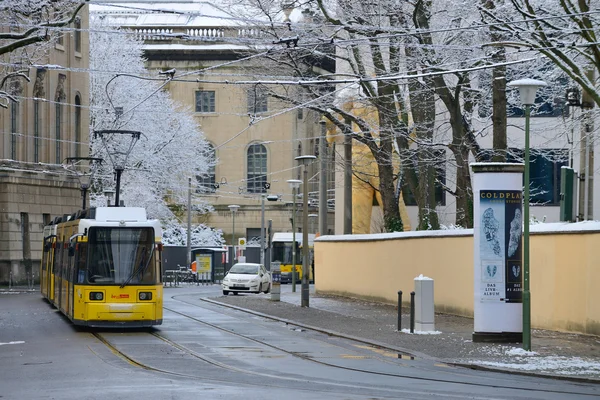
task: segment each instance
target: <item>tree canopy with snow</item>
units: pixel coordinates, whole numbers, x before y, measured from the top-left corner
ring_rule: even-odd
[[[91,155],[105,160],[96,172],[92,197],[97,205],[104,200],[103,191],[115,188],[113,173],[116,164],[124,163],[120,194],[125,203],[145,207],[152,217],[169,220],[173,215],[168,203],[181,204],[187,201],[188,177],[195,183],[197,176],[202,176],[215,161],[208,145],[190,111],[174,101],[166,90],[169,81],[155,71],[147,71],[144,65],[143,43],[130,32],[104,27],[96,17],[91,20],[90,44],[91,88],[90,92],[91,118]],[[140,132],[139,140],[132,145],[132,134],[98,134],[99,131],[119,131]]]
[[[91,197],[93,205],[105,205],[106,199],[103,193],[108,189],[115,190],[114,168],[123,168],[121,180],[120,197],[126,205],[134,205],[146,208],[150,217],[160,219],[166,226],[163,242],[170,244],[181,243],[181,232],[186,230],[179,222],[175,211],[185,209],[181,204],[187,204],[188,182],[190,177],[195,189],[196,177],[204,175],[216,161],[213,153],[189,110],[173,100],[165,89],[168,85],[168,75],[161,75],[156,71],[147,71],[144,65],[143,42],[130,32],[103,25],[100,19],[92,17],[90,37],[90,67],[91,71],[90,100],[90,141],[91,155],[105,160],[101,165],[96,164]],[[222,241],[222,232],[200,224],[194,230],[194,245],[219,245]],[[195,200],[191,212],[198,214],[212,211],[212,205]],[[139,141],[135,136],[132,132],[139,132]]]
[[[225,244],[221,230],[215,229],[202,224],[198,225],[192,226],[191,233],[191,247],[220,247]],[[162,241],[164,245],[187,245],[187,227],[184,227],[182,224],[172,221],[164,225]]]

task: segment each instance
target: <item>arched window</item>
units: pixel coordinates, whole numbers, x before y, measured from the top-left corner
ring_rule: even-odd
[[[81,154],[81,98],[78,93],[75,98],[75,128],[74,126],[75,134],[75,156],[80,158]]]
[[[10,110],[11,129],[10,144],[10,158],[13,160],[17,160],[17,144],[18,128],[18,124],[19,104],[15,101],[11,101]]]
[[[216,152],[214,146],[208,143],[206,158],[210,165],[205,175],[198,175],[197,178],[198,186],[196,192],[199,193],[212,193],[216,192],[217,187],[216,182],[216,173],[215,169],[216,159]]]
[[[62,117],[62,104],[57,102],[55,105],[55,132],[56,136],[55,137],[56,141],[55,156],[55,161],[58,165],[62,162],[61,155],[61,139]]]
[[[267,173],[267,150],[265,146],[261,144],[251,144],[247,151],[247,189],[248,193],[266,193]]]

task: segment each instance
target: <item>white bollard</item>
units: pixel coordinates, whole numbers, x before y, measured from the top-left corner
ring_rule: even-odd
[[[271,287],[271,301],[280,301],[281,285],[281,281],[280,262],[271,262],[271,282],[272,280]]]
[[[421,274],[420,276],[414,279],[415,297],[415,330],[424,332],[435,331],[434,298],[434,280],[430,278],[426,277]]]

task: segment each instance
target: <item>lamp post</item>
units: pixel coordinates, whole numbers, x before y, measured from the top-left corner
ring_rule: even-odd
[[[239,205],[230,205],[227,207],[231,210],[232,214],[232,248],[233,252],[232,256],[232,260],[231,264],[233,265],[235,260],[236,255],[235,240],[235,215],[237,211],[240,207]]]
[[[93,163],[101,164],[103,160],[102,158],[92,157],[67,157],[65,161],[70,166],[66,168],[75,174],[80,184],[80,188],[82,193],[82,209],[85,210],[86,208],[86,204],[87,192],[90,187],[94,171],[92,168]],[[78,167],[83,167],[85,170],[79,170]],[[86,167],[83,163],[87,162],[88,164]],[[84,171],[87,169],[87,172]]]
[[[521,102],[525,107],[525,156],[524,201],[524,222],[523,245],[523,314],[523,346],[524,350],[531,351],[531,303],[530,282],[529,259],[529,217],[530,183],[530,170],[529,166],[530,162],[529,145],[530,119],[530,108],[535,102],[535,97],[537,89],[547,85],[544,81],[529,79],[521,79],[509,83],[508,86],[517,88],[520,94]]]
[[[303,242],[303,253],[302,274],[301,307],[309,307],[309,274],[308,251],[309,249],[308,242],[308,171],[307,166],[317,158],[313,155],[305,155],[294,158],[303,165]]]
[[[301,180],[292,179],[286,181],[292,189],[293,194],[292,203],[292,292],[296,292],[296,247],[296,228],[295,224],[296,204],[297,190],[302,182]]]

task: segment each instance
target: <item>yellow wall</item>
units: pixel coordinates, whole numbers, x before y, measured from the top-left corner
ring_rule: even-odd
[[[435,301],[436,311],[473,317],[474,288],[473,277],[473,241],[472,230],[467,230],[440,237],[440,232],[409,232],[378,235],[375,241],[372,235],[352,235],[323,237],[315,241],[315,285],[318,293],[327,293],[374,300],[393,304],[397,303],[397,291],[402,290],[405,305],[410,299],[410,293],[414,288],[413,279],[421,274],[434,279]],[[592,232],[581,232],[532,234],[530,240],[531,252],[530,259],[532,327],[537,328],[595,334],[600,334],[600,290],[596,287],[600,282],[600,231]]]

